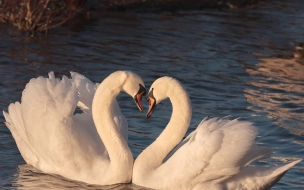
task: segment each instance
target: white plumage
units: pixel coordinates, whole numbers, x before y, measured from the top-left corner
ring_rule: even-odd
[[[129,85],[125,91],[134,97],[138,91],[139,84],[143,85],[142,81],[136,74],[126,71],[117,71],[105,79],[100,85],[92,83],[89,79],[75,72],[71,72],[72,79],[70,79],[63,75],[62,80],[55,78],[53,71],[49,73],[49,78],[40,77],[32,79],[26,86],[22,94],[21,104],[18,102],[10,104],[8,109],[8,113],[3,112],[6,120],[6,125],[10,130],[15,140],[19,150],[26,163],[30,164],[44,172],[56,174],[63,176],[70,179],[77,180],[89,183],[105,185],[119,183],[127,183],[131,181],[133,162],[133,157],[127,143],[127,122],[125,118],[122,114],[115,98],[122,89],[125,84]],[[77,105],[83,112],[74,114]],[[108,150],[112,150],[112,159],[108,158],[111,157]],[[116,167],[120,167],[120,171],[116,171]],[[104,142],[109,143],[106,147]],[[119,154],[114,152],[119,150]],[[95,108],[94,107],[93,101],[95,101]]]
[[[151,85],[148,97],[150,104],[148,115],[149,116],[159,102],[167,98],[170,98],[173,108],[172,116],[167,126],[157,139],[140,154],[135,161],[133,171],[133,183],[138,185],[155,189],[180,189],[184,190],[189,189],[227,190],[262,190],[267,189],[274,185],[285,173],[290,168],[302,160],[298,160],[281,167],[258,167],[248,166],[251,162],[272,156],[272,152],[270,148],[255,145],[255,141],[258,131],[250,122],[240,121],[236,119],[232,120],[225,118],[219,119],[215,118],[209,119],[205,118],[198,126],[196,130],[191,133],[182,141],[181,140],[185,134],[190,123],[192,113],[190,100],[186,92],[180,83],[175,79],[168,77],[163,77],[158,79]]]

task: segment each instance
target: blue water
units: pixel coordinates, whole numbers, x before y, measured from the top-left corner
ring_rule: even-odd
[[[0,25],[0,110],[7,110],[9,103],[20,101],[22,90],[31,77],[46,76],[49,71],[54,71],[57,77],[69,75],[69,71],[79,72],[95,82],[99,82],[112,72],[118,70],[130,70],[141,76],[145,82],[147,89],[157,77],[167,75],[177,78],[183,83],[191,98],[193,109],[193,117],[188,133],[192,131],[205,116],[214,117],[221,117],[229,115],[233,118],[239,118],[253,122],[260,132],[256,142],[271,147],[275,152],[273,157],[257,164],[265,166],[285,164],[297,158],[304,158],[304,61],[292,59],[296,42],[304,42],[304,4],[299,0],[266,2],[252,9],[228,10],[210,10],[169,13],[136,13],[132,12],[110,13],[93,13],[90,20],[79,18],[63,26],[50,31],[47,35],[29,37],[6,25]],[[0,113],[0,186],[9,189],[95,189],[100,187],[69,181],[57,176],[44,174],[25,163],[18,150],[11,134],[5,125],[3,115]],[[129,145],[135,157],[159,135],[170,118],[172,109],[168,99],[160,104],[151,119],[145,119],[145,113],[140,113],[131,99],[123,94],[118,97],[119,104],[129,123]],[[299,163],[287,173],[272,189],[304,189],[304,163]],[[108,187],[116,189],[137,189],[134,185]]]

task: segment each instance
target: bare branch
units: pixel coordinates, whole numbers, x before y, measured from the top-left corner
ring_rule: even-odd
[[[9,23],[15,26],[19,29],[25,31],[30,31],[32,34],[36,31],[47,31],[48,29],[56,27],[61,25],[67,21],[73,18],[77,13],[77,11],[70,9],[67,5],[63,0],[1,0],[0,11],[0,22],[4,22]],[[83,1],[82,4],[78,4],[81,6],[83,5]]]

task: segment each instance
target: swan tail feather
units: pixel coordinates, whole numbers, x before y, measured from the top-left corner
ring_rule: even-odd
[[[269,189],[281,179],[287,171],[298,163],[302,161],[302,159],[300,159],[283,166],[271,167],[248,167],[244,168],[241,172],[229,179],[225,182],[227,189]]]

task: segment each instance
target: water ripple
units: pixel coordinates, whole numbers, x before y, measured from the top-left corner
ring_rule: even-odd
[[[270,1],[251,9],[229,10],[209,10],[171,13],[167,12],[155,14],[126,12],[116,13],[93,13],[91,19],[78,18],[57,29],[50,31],[48,35],[39,35],[33,38],[29,37],[6,25],[0,25],[0,90],[1,94],[0,109],[6,110],[10,102],[20,101],[21,93],[29,79],[40,76],[47,76],[48,71],[55,71],[56,76],[69,75],[69,71],[76,71],[86,76],[95,82],[99,82],[116,69],[131,70],[139,74],[144,79],[147,89],[156,78],[167,75],[177,78],[183,83],[191,98],[193,109],[193,117],[188,133],[194,130],[205,116],[220,117],[229,115],[253,122],[259,129],[258,144],[266,145],[274,149],[275,157],[256,164],[265,166],[278,165],[291,160],[304,157],[304,144],[303,139],[304,131],[303,118],[304,104],[303,100],[304,90],[304,63],[293,58],[295,42],[304,42],[303,32],[304,28],[304,4],[299,0],[289,1]],[[44,174],[29,165],[25,165],[12,136],[4,123],[4,117],[0,115],[0,186],[9,189],[52,189],[141,189],[130,184],[107,187],[94,186],[71,181],[55,176]],[[139,112],[131,98],[122,93],[117,99],[129,123],[129,145],[135,157],[159,135],[169,120],[172,110],[169,100],[161,102],[151,119],[145,119],[145,115]],[[288,172],[274,188],[280,189],[303,189],[304,164],[300,163]],[[145,101],[144,109],[148,109]]]

